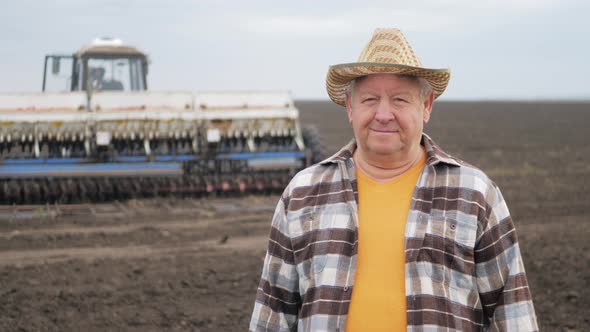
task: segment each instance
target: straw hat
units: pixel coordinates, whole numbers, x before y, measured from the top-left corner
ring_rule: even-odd
[[[339,105],[345,106],[345,94],[348,83],[355,78],[372,74],[388,73],[421,77],[428,81],[432,87],[436,99],[444,92],[450,78],[450,69],[435,69],[423,68],[420,61],[414,52],[411,46],[400,30],[396,29],[376,29],[372,38],[364,49],[356,62],[330,66],[326,80],[327,91],[331,99]]]

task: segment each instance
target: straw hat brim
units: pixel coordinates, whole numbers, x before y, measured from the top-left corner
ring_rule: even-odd
[[[423,78],[430,83],[434,93],[435,98],[441,95],[447,87],[450,77],[450,69],[436,69],[417,67],[397,64],[366,62],[356,62],[354,63],[347,63],[330,66],[326,80],[327,91],[332,101],[340,105],[345,106],[345,95],[347,86],[351,80],[364,76],[375,74],[381,74],[385,73],[414,76]]]

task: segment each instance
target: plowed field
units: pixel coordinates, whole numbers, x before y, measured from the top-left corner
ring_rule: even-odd
[[[247,329],[265,249],[270,220],[278,196],[251,196],[242,198],[183,199],[165,198],[87,205],[14,206],[0,208],[0,331],[243,331]],[[482,168],[501,188],[515,221],[541,328],[545,331],[590,331],[590,208],[590,130],[590,103],[441,102],[437,106],[426,132],[446,150]],[[329,102],[298,102],[303,123],[313,123],[319,127],[329,151],[334,152],[352,137],[344,111]]]

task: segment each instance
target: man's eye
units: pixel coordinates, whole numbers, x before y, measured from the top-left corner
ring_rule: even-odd
[[[399,98],[394,98],[393,101],[396,102],[403,103],[407,103],[407,100],[403,98],[401,98],[397,97]]]
[[[362,100],[363,103],[368,102],[372,102],[376,100],[376,98],[370,97],[371,98],[366,98]]]

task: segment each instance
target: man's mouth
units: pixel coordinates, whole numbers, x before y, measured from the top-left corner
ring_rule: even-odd
[[[372,131],[379,133],[395,133],[399,131],[396,129],[390,129],[372,128],[368,128]]]

